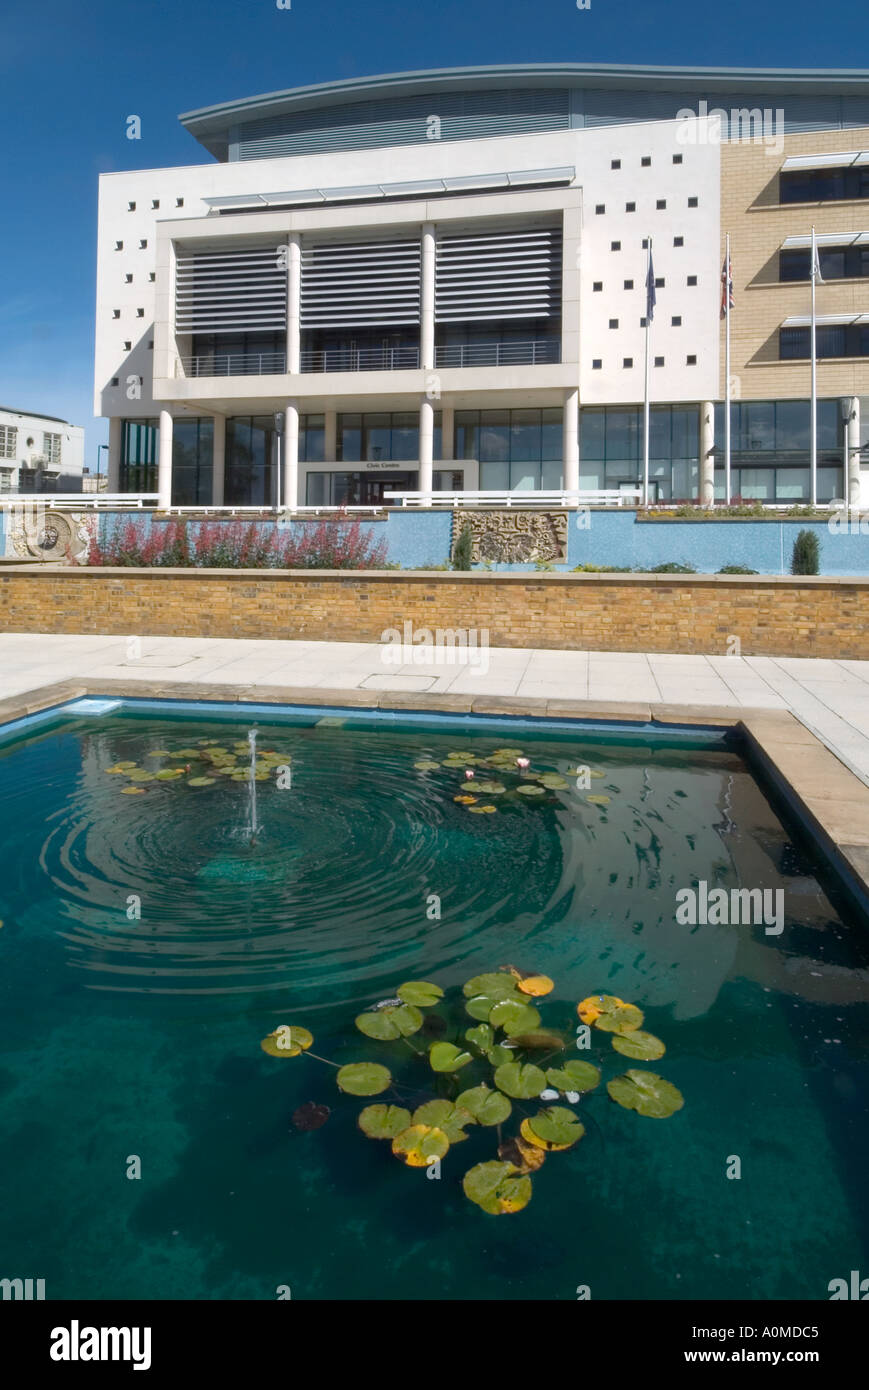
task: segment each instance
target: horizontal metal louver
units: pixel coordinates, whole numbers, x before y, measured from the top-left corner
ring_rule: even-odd
[[[438,241],[436,251],[436,321],[441,322],[560,317],[561,293],[561,229],[553,227],[443,237]]]
[[[342,244],[323,244],[304,248],[302,252],[301,327],[377,326],[415,324],[420,322],[421,251],[419,239]]]
[[[274,247],[204,253],[178,257],[176,272],[176,333],[202,333],[233,329],[251,331],[285,328],[287,319],[287,268],[279,263],[278,247]]]
[[[428,142],[433,138],[451,140],[532,133],[566,128],[570,125],[568,89],[513,88],[463,93],[449,92],[355,103],[269,117],[241,124],[238,134],[237,156],[239,160],[353,149],[376,148]],[[436,117],[440,124],[434,135],[430,118]]]

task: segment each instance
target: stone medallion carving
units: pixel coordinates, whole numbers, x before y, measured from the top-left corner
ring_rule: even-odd
[[[501,563],[546,561],[554,563],[565,563],[567,558],[568,517],[565,511],[522,510],[510,509],[453,512],[453,549],[465,523],[470,525],[473,540],[472,559],[474,563],[497,562]]]
[[[63,512],[27,502],[9,509],[9,542],[11,553],[21,558],[38,558],[45,561],[79,563],[88,549],[89,535],[86,517],[79,513]]]

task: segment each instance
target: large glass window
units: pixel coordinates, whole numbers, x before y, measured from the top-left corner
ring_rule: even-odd
[[[810,466],[810,403],[806,399],[769,402],[732,402],[731,408],[731,497],[781,502],[808,501],[811,495]],[[842,472],[843,426],[838,399],[817,401],[818,497],[823,502],[842,495]],[[725,493],[724,468],[724,404],[715,407],[716,497],[723,500]]]
[[[869,246],[850,245],[837,247],[818,247],[818,253],[821,275],[825,281],[844,278],[869,278]],[[809,247],[780,251],[779,271],[780,281],[809,281],[811,256]]]
[[[598,490],[641,485],[643,468],[643,413],[640,407],[583,408],[580,413],[580,487]],[[649,456],[649,475],[655,486],[655,494],[662,500],[697,498],[699,483],[699,422],[697,406],[651,406],[650,411]]]
[[[780,203],[856,200],[869,197],[869,165],[858,165],[823,169],[784,171],[780,174]]]
[[[337,459],[343,462],[382,461],[417,462],[419,455],[419,414],[415,412],[355,413],[338,415],[337,444]],[[441,458],[441,413],[435,411],[433,451],[434,458]]]
[[[562,411],[558,408],[509,410],[457,411],[455,418],[455,454],[458,459],[478,459],[480,466],[479,484],[481,489],[493,491],[555,489],[562,487]]]
[[[159,432],[159,422],[157,418],[135,420],[123,420],[122,425],[119,487],[121,492],[136,493],[157,493],[157,467]]]
[[[174,505],[210,505],[212,500],[213,436],[213,417],[176,418],[173,427],[172,500]]]
[[[272,490],[275,446],[274,420],[272,415],[233,417],[227,420],[226,429],[225,499],[226,505],[272,506],[274,502]]]
[[[325,419],[323,415],[302,415],[300,419],[299,440],[299,461],[305,463],[323,462],[325,458]]]

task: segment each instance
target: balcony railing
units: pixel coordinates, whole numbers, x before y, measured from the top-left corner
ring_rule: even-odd
[[[560,342],[555,338],[529,341],[510,341],[486,343],[443,345],[435,348],[435,367],[450,368],[551,364],[560,362]]]
[[[286,356],[284,352],[216,353],[187,357],[180,357],[178,375],[189,377],[282,375],[286,373]]]
[[[300,355],[301,373],[376,371],[389,371],[419,368],[419,348],[410,346],[370,348],[349,347],[303,351]]]

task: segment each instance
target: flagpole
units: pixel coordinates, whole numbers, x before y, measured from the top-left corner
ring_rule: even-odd
[[[816,352],[816,271],[817,259],[815,227],[811,228],[811,327],[810,331],[811,369],[810,450],[810,464],[811,504],[813,508],[817,506],[817,375]]]
[[[725,450],[725,490],[726,504],[730,507],[731,501],[731,347],[730,324],[730,290],[731,274],[730,251],[730,233],[726,237],[725,278],[724,294],[725,314],[725,410],[724,430]]]
[[[643,442],[643,492],[644,506],[649,507],[649,428],[650,362],[649,352],[650,342],[649,281],[652,265],[652,238],[648,237],[647,293],[647,298],[645,322],[645,362],[644,385]]]

